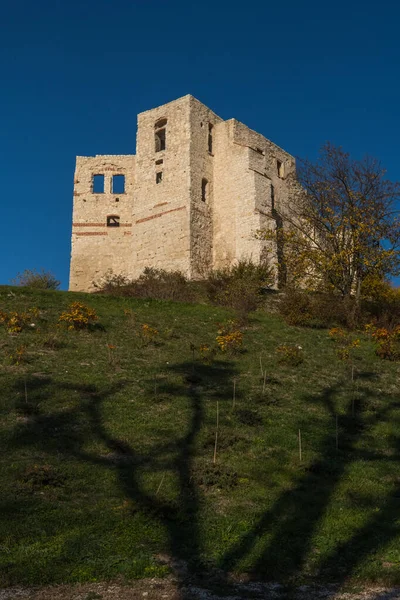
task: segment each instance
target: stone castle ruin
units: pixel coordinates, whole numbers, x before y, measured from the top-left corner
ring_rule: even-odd
[[[97,155],[93,157],[77,157],[75,170],[71,261],[69,289],[73,291],[92,291],[96,282],[109,272],[135,279],[148,267],[182,271],[188,278],[200,278],[207,269],[226,267],[243,258],[259,263],[270,250],[269,243],[255,238],[254,232],[262,228],[276,227],[274,211],[287,202],[289,194],[287,176],[295,170],[294,158],[260,134],[234,119],[224,121],[190,94],[174,101],[138,115],[136,155]]]

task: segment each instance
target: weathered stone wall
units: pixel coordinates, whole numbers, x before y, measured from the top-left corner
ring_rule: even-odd
[[[133,223],[132,252],[133,276],[138,276],[146,266],[150,266],[172,270],[180,270],[190,277],[190,96],[186,96],[178,100],[140,114],[138,120],[136,166],[136,178],[133,205]],[[166,119],[166,150],[156,152],[155,143],[155,125],[162,119]],[[162,173],[162,182],[156,183],[156,173]]]
[[[89,290],[108,270],[131,277],[138,277],[147,266],[179,271],[192,278],[201,277],[209,267],[220,268],[243,258],[258,261],[267,256],[274,259],[276,252],[271,244],[255,238],[255,232],[261,228],[276,227],[274,208],[288,207],[290,202],[286,177],[295,169],[294,158],[265,138],[234,119],[224,121],[190,95],[138,115],[137,156],[111,156],[77,157],[75,178],[70,290]],[[110,188],[112,175],[125,174],[125,194],[113,194]],[[105,174],[104,194],[92,193],[92,177],[96,174]],[[160,137],[156,143],[155,135],[161,128],[165,134],[165,149],[160,149]],[[106,226],[109,215],[119,216],[119,227]]]
[[[74,197],[71,260],[70,279],[69,289],[73,291],[92,291],[94,282],[99,280],[109,269],[117,274],[130,275],[131,268],[132,203],[135,173],[135,155],[107,155],[91,157],[77,157],[74,184]],[[125,175],[125,192],[121,194],[114,194],[111,189],[112,175]],[[95,174],[104,176],[104,193],[93,194],[93,178]],[[120,227],[107,226],[107,218],[111,214],[119,217]]]

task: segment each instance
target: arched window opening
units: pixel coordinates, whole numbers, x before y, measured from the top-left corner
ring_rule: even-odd
[[[208,151],[211,155],[213,152],[213,125],[211,124],[209,124],[208,129]]]
[[[162,151],[166,149],[166,131],[167,119],[159,119],[155,124],[155,151],[158,152]]]

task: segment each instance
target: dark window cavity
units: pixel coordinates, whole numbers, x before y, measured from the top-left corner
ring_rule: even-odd
[[[209,124],[208,129],[208,151],[211,155],[213,152],[213,125],[211,124]]]
[[[156,175],[156,184],[158,184],[162,182],[163,178],[163,172],[157,172]]]
[[[100,174],[95,174],[93,175],[92,184],[92,191],[95,195],[96,194],[104,193],[104,175]]]
[[[157,121],[155,125],[155,151],[157,152],[162,151],[166,149],[166,131],[167,119],[162,119]]]
[[[107,227],[119,227],[120,225],[120,217],[115,215],[109,215],[111,216],[107,216]]]
[[[156,165],[160,165],[163,164],[163,159],[158,159],[160,160],[156,160],[155,163]]]
[[[112,190],[111,190],[113,194],[121,194],[125,193],[125,176],[123,175],[113,175],[112,178]]]
[[[208,200],[208,182],[206,179],[202,179],[201,196],[202,201],[205,202]]]
[[[274,211],[275,209],[275,189],[273,185],[271,183],[271,210]]]

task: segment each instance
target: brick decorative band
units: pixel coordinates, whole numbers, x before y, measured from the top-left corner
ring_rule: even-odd
[[[104,223],[73,223],[73,227],[106,227],[106,224]],[[120,227],[132,227],[132,223],[120,223]]]
[[[161,217],[169,213],[170,213],[187,209],[186,208],[186,206],[182,206],[182,207],[177,208],[166,211],[159,213],[137,220],[136,223],[137,224]]]
[[[104,236],[108,235],[108,232],[78,232],[74,234],[78,236]]]
[[[104,223],[73,223],[73,227],[104,227],[107,225]]]

